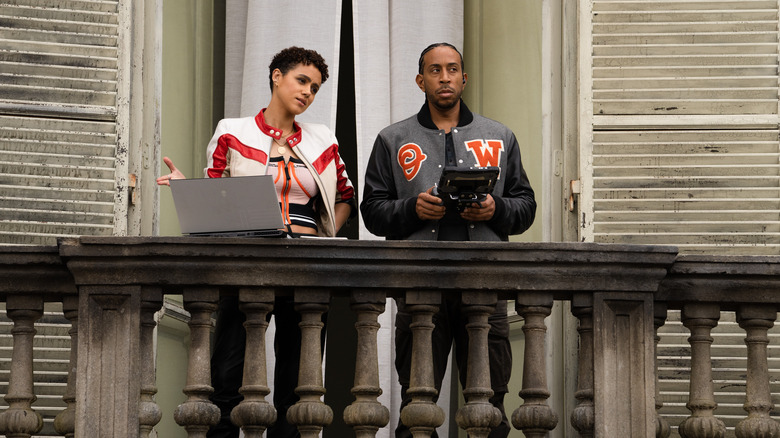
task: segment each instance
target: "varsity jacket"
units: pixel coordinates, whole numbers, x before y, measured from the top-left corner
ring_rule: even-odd
[[[310,171],[319,189],[320,203],[316,207],[319,233],[324,236],[335,236],[335,203],[340,202],[354,203],[354,188],[346,173],[346,168],[338,152],[338,145],[335,135],[325,125],[295,122],[296,133],[287,139],[289,145]],[[282,132],[275,128],[266,124],[262,110],[254,117],[224,119],[219,122],[207,149],[207,166],[204,171],[206,177],[219,177],[265,175],[269,160],[269,155],[273,142],[272,138],[281,139]]]
[[[363,199],[360,207],[365,226],[373,234],[391,239],[438,240],[439,221],[423,221],[416,215],[415,206],[418,194],[436,185],[445,166],[446,133],[433,125],[427,101],[418,114],[383,129],[376,138],[366,170]],[[495,214],[489,221],[466,223],[470,241],[507,241],[509,235],[522,233],[533,223],[536,207],[534,194],[523,167],[517,139],[510,129],[500,123],[472,113],[461,100],[459,125],[451,130],[457,167],[475,167],[496,166],[500,167],[500,175],[492,195],[495,201]]]

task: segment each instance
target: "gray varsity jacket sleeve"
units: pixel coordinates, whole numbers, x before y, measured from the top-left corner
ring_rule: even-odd
[[[375,235],[398,239],[409,235],[424,226],[425,222],[418,217],[415,210],[416,197],[398,199],[392,166],[392,152],[384,142],[382,137],[378,135],[367,165],[363,193],[363,201],[360,206],[362,217],[366,228]]]

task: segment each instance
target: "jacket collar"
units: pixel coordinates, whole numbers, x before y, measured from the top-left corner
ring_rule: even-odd
[[[437,130],[439,129],[433,122],[427,98],[417,115],[417,120],[422,126],[429,129]],[[457,125],[459,127],[465,126],[471,123],[474,119],[473,114],[462,99],[460,100],[459,121]]]
[[[265,107],[255,116],[255,121],[259,129],[265,134],[277,140],[281,139],[282,131],[265,123],[264,115]],[[295,134],[287,138],[287,143],[292,147],[301,142],[302,132],[300,125],[294,121],[293,126],[295,130]]]

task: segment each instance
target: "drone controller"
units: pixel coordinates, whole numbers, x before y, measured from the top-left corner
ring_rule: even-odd
[[[473,167],[467,168],[445,167],[440,178],[439,183],[435,189],[434,195],[442,199],[442,204],[450,211],[462,212],[466,208],[485,200],[488,194],[492,193],[500,172],[499,167]]]

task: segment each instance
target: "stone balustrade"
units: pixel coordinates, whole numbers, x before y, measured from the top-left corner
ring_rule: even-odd
[[[747,346],[746,393],[744,408],[748,415],[735,426],[736,438],[755,437],[759,438],[780,437],[780,423],[770,417],[773,406],[771,399],[767,356],[768,330],[774,325],[780,306],[780,257],[771,257],[681,255],[678,258],[656,294],[656,330],[662,325],[668,309],[681,310],[682,324],[690,330],[691,372],[688,407],[692,414],[679,425],[679,433],[684,438],[723,437],[726,432],[724,423],[713,414],[717,406],[714,395],[710,350],[713,342],[712,329],[716,327],[723,311],[735,311],[739,325],[746,333],[745,342]],[[659,437],[666,437],[668,425],[658,418]]]
[[[40,428],[41,418],[32,408],[32,341],[44,302],[60,301],[72,328],[71,372],[64,400],[68,407],[54,422],[62,436],[147,437],[163,415],[172,415],[191,437],[202,437],[220,415],[210,400],[210,319],[221,294],[236,294],[246,318],[247,344],[241,404],[230,415],[248,437],[259,437],[277,416],[266,397],[269,393],[265,353],[266,315],[272,310],[275,295],[291,295],[301,316],[303,337],[298,392],[301,399],[287,414],[305,437],[315,437],[339,414],[359,438],[373,437],[389,420],[388,406],[381,406],[377,356],[378,317],[384,310],[386,298],[404,297],[413,317],[412,402],[400,414],[416,437],[427,437],[446,417],[436,403],[430,352],[432,317],[444,294],[459,294],[469,316],[469,373],[463,393],[467,402],[457,411],[456,423],[473,437],[485,437],[494,420],[487,364],[487,318],[497,299],[514,300],[517,313],[524,318],[525,351],[515,353],[523,362],[521,405],[506,407],[513,426],[529,437],[544,437],[562,421],[569,421],[582,437],[648,437],[668,435],[669,427],[656,413],[655,340],[667,309],[682,309],[684,325],[689,328],[692,361],[689,417],[679,428],[684,437],[720,437],[724,428],[716,417],[708,364],[712,330],[722,310],[735,310],[747,335],[748,355],[746,417],[736,430],[738,438],[780,436],[777,422],[770,417],[772,408],[767,367],[767,330],[775,321],[779,301],[780,259],[678,256],[675,247],[572,243],[396,242],[374,241],[192,238],[86,237],[60,240],[59,247],[0,247],[0,294],[14,323],[13,368],[6,400],[9,406],[0,416],[0,432],[10,437],[30,437]],[[163,413],[155,403],[153,314],[161,308],[164,294],[181,294],[190,317],[191,346],[184,393],[187,399],[172,413]],[[352,392],[355,401],[342,412],[335,412],[321,400],[325,391],[321,366],[320,318],[336,296],[350,298],[356,316],[357,358]],[[556,300],[570,301],[572,314],[580,321],[576,405],[570,412],[554,412],[548,402],[546,320]]]

